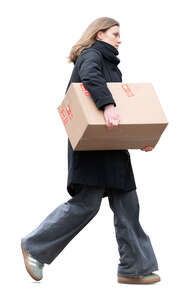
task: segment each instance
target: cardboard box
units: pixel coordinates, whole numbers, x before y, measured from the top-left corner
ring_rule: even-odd
[[[140,149],[147,146],[155,147],[168,123],[155,91],[151,83],[133,83],[113,82],[106,82],[109,89],[117,106],[116,107],[120,115],[120,124],[111,130],[107,128],[103,111],[97,108],[90,94],[82,83],[71,83],[71,84],[61,104],[57,109],[60,115],[73,149],[76,151],[88,150],[129,149]]]

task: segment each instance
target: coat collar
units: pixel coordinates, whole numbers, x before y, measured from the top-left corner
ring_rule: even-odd
[[[105,59],[106,59],[117,66],[120,62],[120,59],[116,56],[120,53],[118,51],[115,47],[108,43],[103,41],[97,40],[92,44],[91,48],[94,48],[100,51]]]

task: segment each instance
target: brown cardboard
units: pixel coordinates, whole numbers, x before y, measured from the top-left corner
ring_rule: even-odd
[[[151,83],[133,83],[111,82],[107,82],[107,86],[111,92],[113,98],[116,103],[116,107],[120,115],[120,123],[111,130],[107,128],[103,111],[99,110],[82,82],[71,84],[61,104],[57,108],[62,120],[73,149],[76,151],[88,150],[129,149],[140,149],[148,146],[155,147],[168,123],[165,115],[155,91]]]

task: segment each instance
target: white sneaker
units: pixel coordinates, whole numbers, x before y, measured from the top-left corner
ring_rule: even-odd
[[[21,241],[21,247],[24,259],[25,266],[27,271],[31,277],[37,281],[41,280],[43,277],[43,270],[44,264],[40,262],[31,256],[31,255],[23,246]]]

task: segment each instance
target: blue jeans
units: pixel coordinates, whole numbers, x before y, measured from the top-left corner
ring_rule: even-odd
[[[39,226],[26,236],[22,238],[22,242],[25,249],[36,259],[43,263],[50,264],[76,235],[82,230],[99,211],[105,187],[82,185],[79,192],[67,202],[61,204],[52,211],[42,222]],[[108,189],[108,195],[109,203],[114,215],[114,223],[116,239],[118,244],[118,249],[120,257],[120,262],[118,265],[118,276],[141,276],[152,272],[158,270],[158,265],[151,243],[149,236],[143,230],[139,222],[139,204],[136,190],[127,191],[112,189]]]

